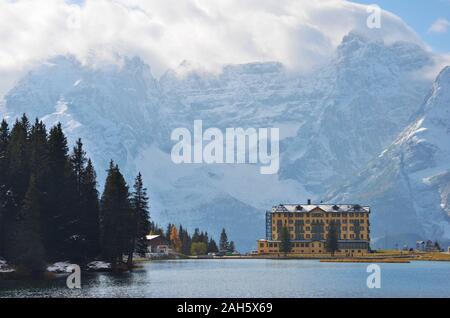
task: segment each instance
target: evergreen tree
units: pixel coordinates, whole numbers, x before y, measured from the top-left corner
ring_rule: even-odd
[[[7,167],[7,171],[2,171],[3,178],[5,183],[2,188],[2,195],[3,199],[9,202],[2,202],[2,222],[4,222],[3,231],[3,244],[4,256],[8,259],[13,258],[15,250],[14,243],[17,239],[18,231],[17,227],[18,225],[17,220],[24,197],[28,188],[30,178],[29,165],[29,152],[28,125],[26,116],[23,116],[21,121],[16,120],[8,139],[5,134],[4,125],[2,130],[3,138],[7,138],[6,158],[3,158],[3,165]]]
[[[217,245],[215,241],[211,238],[208,243],[208,247],[207,252],[210,253],[217,253],[219,251]]]
[[[16,121],[12,128],[7,149],[7,156],[8,174],[7,178],[9,181],[11,190],[17,202],[21,202],[22,201],[27,190],[30,176],[29,167],[29,154],[28,131],[26,117],[23,117],[21,122]]]
[[[35,124],[31,127],[29,139],[30,141],[30,164],[29,162],[30,169],[30,173],[34,175],[36,179],[37,185],[41,191],[45,191],[47,180],[49,166],[48,157],[49,157],[48,150],[47,133],[46,128],[42,121],[38,121],[36,118]]]
[[[285,255],[291,252],[292,248],[291,240],[289,232],[287,227],[285,225],[282,229],[281,236],[281,250]]]
[[[181,245],[182,245],[181,249],[181,253],[185,255],[190,255],[191,251],[191,242],[192,244],[191,238],[188,232],[188,231],[183,229],[181,233],[180,232],[181,238]]]
[[[336,223],[333,221],[329,224],[326,242],[326,247],[327,251],[331,253],[333,257],[335,253],[338,249],[338,231]]]
[[[6,228],[5,219],[7,212],[7,195],[9,186],[8,177],[8,164],[7,151],[9,143],[9,130],[7,122],[3,120],[0,125],[0,256],[3,256],[5,252],[4,248],[5,234]]]
[[[78,195],[81,196],[81,187],[83,176],[85,171],[85,167],[87,160],[86,153],[83,148],[83,144],[81,140],[82,139],[78,139],[76,143],[76,145],[73,149],[72,156],[71,154],[70,159],[72,166],[72,168],[76,182],[76,190]]]
[[[150,223],[149,204],[149,199],[147,195],[147,189],[144,187],[141,173],[139,173],[135,179],[134,188],[131,201],[133,210],[136,217],[136,228],[135,239],[136,237],[135,251],[141,255],[145,255],[147,251],[146,236],[150,233],[151,227]]]
[[[229,244],[228,252],[232,253],[235,252],[235,246],[234,241],[231,241]]]
[[[200,231],[197,227],[194,231],[194,233],[192,237],[192,243],[194,243],[201,242],[200,235]]]
[[[99,196],[97,188],[96,173],[92,161],[88,158],[86,167],[83,169],[80,181],[79,191],[80,191],[79,203],[80,211],[80,232],[84,242],[84,252],[83,257],[89,259],[90,259],[96,256],[100,253],[100,225],[99,221],[100,217]]]
[[[435,249],[439,251],[441,251],[441,249],[440,245],[438,241],[436,241],[434,245]]]
[[[223,228],[220,236],[219,247],[220,252],[224,252],[228,251],[229,245],[228,238],[225,229]]]
[[[80,237],[79,229],[78,202],[75,189],[75,178],[72,171],[68,153],[67,139],[62,130],[60,122],[50,130],[48,140],[48,160],[49,164],[48,183],[48,194],[45,206],[43,218],[45,226],[45,243],[49,257],[53,260],[57,260],[63,258],[72,258],[73,254],[78,258],[79,251],[74,248],[74,240],[78,240]]]
[[[173,225],[170,222],[167,226],[166,233],[165,231],[165,236],[166,240],[170,242],[170,240],[171,230]]]
[[[122,260],[124,254],[129,253],[132,242],[132,229],[133,217],[129,191],[125,181],[118,167],[111,162],[106,181],[104,190],[101,201],[101,208],[102,250],[104,257],[110,261],[115,269]]]
[[[17,232],[13,242],[14,250],[13,254],[10,258],[13,264],[17,266],[17,268],[26,272],[34,273],[44,271],[45,267],[45,255],[40,226],[40,214],[41,206],[39,200],[39,193],[36,182],[36,179],[33,174],[30,179],[28,191],[27,192],[24,201],[17,218],[16,230]]]

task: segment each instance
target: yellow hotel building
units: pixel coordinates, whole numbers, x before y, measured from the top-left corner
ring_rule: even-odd
[[[330,223],[332,222],[336,225],[338,240],[338,251],[334,254],[349,256],[356,256],[368,253],[370,248],[370,224],[369,219],[370,211],[370,207],[365,206],[344,204],[345,205],[321,204],[312,204],[308,199],[308,204],[303,205],[299,204],[283,204],[273,207],[271,211],[266,211],[266,239],[258,240],[258,254],[262,255],[281,254],[281,235],[283,227],[287,228],[290,236],[292,249],[291,254],[329,254],[326,248],[326,241]]]

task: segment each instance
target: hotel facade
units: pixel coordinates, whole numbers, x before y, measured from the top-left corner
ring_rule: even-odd
[[[369,220],[370,212],[370,207],[358,205],[312,204],[309,200],[308,204],[303,205],[299,204],[282,204],[273,207],[271,211],[266,211],[266,239],[258,240],[258,254],[263,255],[278,254],[282,253],[281,248],[281,237],[283,228],[286,227],[289,234],[292,248],[291,254],[306,254],[310,255],[319,254],[330,254],[326,247],[326,242],[330,226],[333,221],[337,233],[338,245],[338,249],[335,254],[349,256],[355,256],[367,254],[370,249],[370,224]]]

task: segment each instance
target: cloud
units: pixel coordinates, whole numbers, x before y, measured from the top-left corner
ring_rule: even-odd
[[[442,18],[438,18],[431,26],[430,25],[429,32],[434,33],[446,33],[450,27],[450,22],[447,20]]]
[[[55,55],[72,54],[85,63],[95,61],[114,61],[118,55],[141,56],[151,67],[156,76],[168,69],[176,67],[185,59],[208,70],[218,70],[223,64],[261,61],[278,61],[295,70],[304,71],[329,59],[345,34],[354,29],[373,37],[389,42],[403,40],[423,44],[417,35],[400,18],[383,10],[381,29],[368,29],[366,22],[368,15],[367,6],[342,0],[123,0],[97,0],[75,1],[53,0],[5,0],[0,2],[0,76],[8,75],[9,83],[0,82],[0,93],[16,78],[34,64]]]

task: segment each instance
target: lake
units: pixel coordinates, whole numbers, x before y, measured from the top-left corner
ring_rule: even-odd
[[[129,273],[117,275],[97,273],[89,274],[82,273],[82,290],[70,290],[66,287],[64,278],[47,281],[0,281],[0,297],[148,297],[152,298],[165,297],[171,298],[210,297],[228,298],[233,297],[274,297],[278,298],[291,297],[450,297],[450,262],[413,262],[409,264],[378,264],[381,268],[381,289],[369,289],[365,283],[369,274],[365,271],[369,264],[355,263],[322,263],[316,260],[245,260],[188,260],[156,261],[144,263],[142,269]]]

